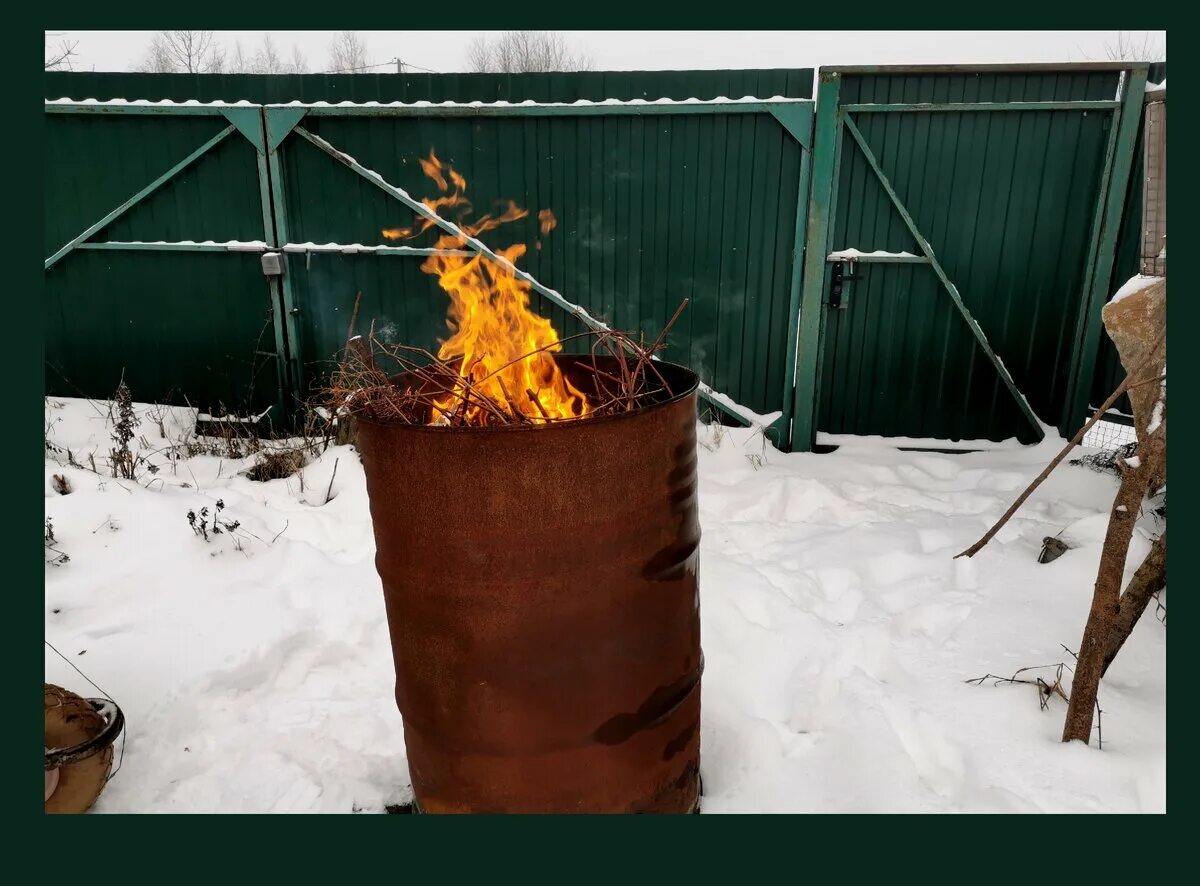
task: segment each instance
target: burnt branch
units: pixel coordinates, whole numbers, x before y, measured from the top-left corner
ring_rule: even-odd
[[[686,298],[652,344],[632,333],[609,329],[591,330],[567,336],[490,369],[483,362],[483,355],[476,355],[465,368],[459,360],[445,360],[423,348],[380,341],[372,328],[366,337],[352,335],[360,299],[356,298],[347,344],[322,396],[333,415],[363,416],[379,422],[456,427],[490,425],[546,425],[629,411],[672,396],[671,386],[655,365],[657,352],[663,348],[667,333],[689,303]],[[564,417],[547,409],[546,388],[523,386],[512,391],[503,373],[527,361],[551,359],[567,342],[591,338],[591,359],[578,360],[574,367],[586,376],[582,382],[589,390],[585,413]],[[599,352],[612,358],[605,369],[596,362]],[[384,366],[394,367],[404,382],[395,381]]]

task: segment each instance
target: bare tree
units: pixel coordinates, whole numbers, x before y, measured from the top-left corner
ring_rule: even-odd
[[[342,31],[332,41],[329,48],[329,62],[327,67],[330,72],[352,72],[367,67],[367,45],[356,31]]]
[[[164,30],[156,33],[140,66],[141,71],[156,73],[183,72],[188,73],[199,73],[218,72],[224,67],[224,54],[217,42],[214,31],[198,30]]]
[[[138,65],[138,70],[147,73],[170,73],[177,70],[175,62],[169,51],[165,42],[155,38],[147,49],[142,61]]]
[[[253,58],[253,72],[264,74],[278,74],[284,72],[285,63],[276,45],[269,34],[265,34],[262,41]]]
[[[240,42],[235,42],[233,49],[229,56],[227,70],[233,73],[270,74],[281,74],[304,73],[310,69],[307,59],[298,46],[293,45],[290,57],[285,57],[270,34],[265,34],[262,41],[251,55]]]
[[[72,60],[76,54],[77,41],[69,41],[65,39],[60,39],[56,46],[52,47],[48,44],[51,38],[62,38],[64,34],[46,32],[45,70],[72,70]]]
[[[240,41],[236,41],[231,55],[229,59],[228,70],[232,73],[248,73],[252,72],[253,66],[253,59],[246,51]]]
[[[298,45],[293,45],[292,57],[290,62],[286,66],[285,72],[294,74],[307,73],[309,69],[307,58],[302,52]]]
[[[467,59],[470,70],[479,73],[508,73],[588,70],[593,66],[590,57],[584,52],[571,47],[561,33],[541,31],[504,31],[494,38],[483,36],[476,38],[468,48]]]
[[[227,62],[225,46],[217,44],[210,53],[207,69],[203,73],[225,73],[227,69]]]
[[[1164,61],[1166,57],[1166,49],[1165,42],[1152,34],[1147,32],[1138,33],[1119,31],[1115,40],[1105,44],[1105,51],[1109,59],[1115,61]]]

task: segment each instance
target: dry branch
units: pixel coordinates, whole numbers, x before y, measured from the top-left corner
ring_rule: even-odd
[[[1166,586],[1166,531],[1153,542],[1151,550],[1130,581],[1120,599],[1118,611],[1110,626],[1110,632],[1104,653],[1101,677],[1105,675],[1109,667],[1127,640],[1151,599]]]
[[[1125,466],[1119,489],[1112,508],[1100,559],[1091,608],[1080,646],[1062,740],[1066,742],[1074,740],[1089,741],[1092,729],[1092,720],[1109,640],[1114,631],[1119,608],[1125,561],[1142,500],[1145,494],[1149,478],[1150,459],[1143,457],[1135,467]]]
[[[351,336],[323,395],[331,411],[389,423],[448,426],[533,424],[542,425],[628,411],[672,394],[669,384],[654,363],[670,329],[689,303],[686,298],[650,346],[640,335],[609,329],[591,330],[565,337],[519,356],[485,373],[478,356],[464,369],[457,360],[444,360],[423,348],[382,342],[375,336],[373,326],[367,337]],[[519,363],[561,350],[565,343],[578,339],[592,339],[590,363],[585,357],[575,367],[591,375],[588,415],[565,417],[550,414],[535,389],[509,391],[501,372]],[[601,369],[595,362],[598,352],[606,352],[616,360],[616,374]],[[393,365],[411,381],[401,388],[380,365]],[[514,394],[524,395],[535,412],[524,412]],[[356,298],[348,335],[352,336],[360,299]],[[483,386],[494,379],[495,387],[490,396]]]
[[[1101,406],[1094,415],[1071,439],[1046,467],[1025,489],[1002,516],[981,538],[968,548],[956,555],[955,559],[965,556],[971,558],[984,547],[1011,518],[1026,500],[1083,439],[1089,429],[1104,416],[1107,412],[1130,388],[1144,384],[1161,382],[1161,377],[1134,382],[1135,380],[1149,364],[1165,341],[1165,331],[1159,338],[1144,360],[1135,371],[1128,373],[1125,379]]]
[[[1022,684],[1034,686],[1039,689],[1039,703],[1042,710],[1048,710],[1050,697],[1057,696],[1067,703],[1069,699],[1062,685],[1062,679],[1065,669],[1069,669],[1063,661],[1052,665],[1021,667],[1010,677],[1003,677],[989,673],[979,677],[966,680],[968,684],[982,685],[986,680],[993,680],[993,685],[1008,684]],[[1019,675],[1053,668],[1055,675],[1052,683],[1042,676],[1035,676],[1031,679]]]

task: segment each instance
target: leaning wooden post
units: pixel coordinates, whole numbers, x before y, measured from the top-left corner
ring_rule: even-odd
[[[1119,462],[1122,473],[1121,483],[1110,514],[1110,519],[1103,545],[1091,607],[1078,653],[1062,740],[1068,742],[1076,739],[1089,743],[1095,707],[1109,639],[1113,632],[1119,609],[1125,562],[1147,483],[1149,466],[1146,460],[1140,460],[1135,468]]]
[[[1142,288],[1115,298],[1104,307],[1103,321],[1125,365],[1138,367],[1131,371],[1130,397],[1137,437],[1137,456],[1117,462],[1121,477],[1102,548],[1092,603],[1079,649],[1062,738],[1064,742],[1090,739],[1100,680],[1115,654],[1112,644],[1120,626],[1124,570],[1132,536],[1146,492],[1165,483],[1166,416],[1165,280],[1154,280]],[[1158,380],[1158,386],[1143,383]],[[1134,598],[1126,601],[1132,608]]]
[[[1136,572],[1121,597],[1119,609],[1104,655],[1102,678],[1130,635],[1153,597],[1166,586],[1166,530],[1154,541],[1150,552]]]

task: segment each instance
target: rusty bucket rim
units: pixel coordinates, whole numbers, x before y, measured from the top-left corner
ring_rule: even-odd
[[[687,386],[685,390],[673,393],[665,399],[648,404],[623,413],[614,413],[595,417],[538,424],[489,425],[477,426],[455,426],[420,424],[381,420],[360,414],[355,416],[355,421],[381,428],[450,435],[465,435],[498,433],[545,432],[570,428],[593,427],[600,423],[628,420],[653,410],[665,407],[695,395],[700,385],[700,376],[687,366],[669,361],[656,360],[655,365],[684,373],[687,379]],[[557,361],[564,358],[590,359],[589,355],[556,353],[550,356]],[[616,362],[616,358],[606,355],[598,355],[595,359]],[[393,382],[409,373],[398,373],[389,377],[389,382]]]

